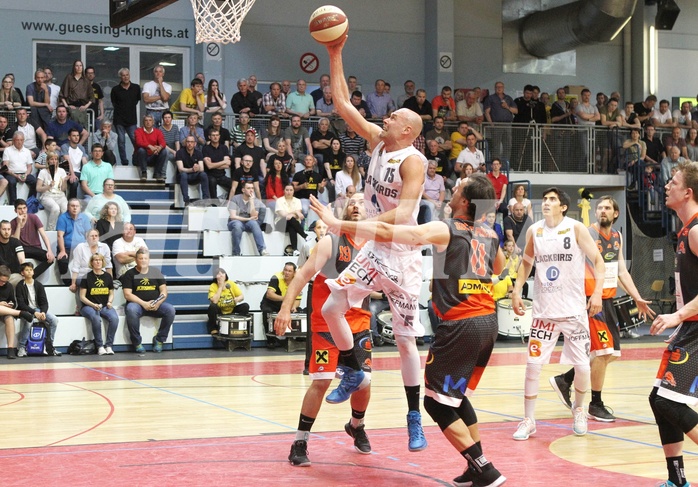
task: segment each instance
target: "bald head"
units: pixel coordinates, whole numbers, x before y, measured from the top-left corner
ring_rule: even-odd
[[[422,131],[423,127],[423,122],[420,116],[415,112],[411,110],[402,108],[394,112],[399,115],[404,122],[405,126],[410,128],[410,137],[409,137],[411,141],[417,138]]]

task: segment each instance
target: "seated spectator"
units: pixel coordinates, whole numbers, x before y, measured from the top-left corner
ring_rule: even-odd
[[[190,88],[185,88],[175,102],[171,107],[171,111],[175,113],[182,112],[195,114],[201,117],[204,116],[206,104],[203,83],[200,78],[194,78],[190,84]]]
[[[435,140],[439,146],[439,151],[443,153],[448,157],[452,149],[451,134],[445,126],[444,118],[437,115],[434,119],[433,128],[426,133],[425,136],[427,143],[431,140]]]
[[[211,131],[215,129],[219,132],[219,143],[224,146],[229,150],[232,145],[232,137],[230,131],[226,128],[222,126],[223,120],[223,114],[216,112],[211,117],[211,124],[204,131],[204,135],[209,144],[211,140],[210,135]]]
[[[130,208],[124,199],[114,192],[116,188],[114,179],[109,178],[104,181],[102,193],[95,195],[95,197],[91,199],[86,208],[85,211],[95,224],[101,217],[101,213],[105,205],[109,202],[115,202],[118,206],[121,217],[124,222],[131,222],[131,217]]]
[[[263,232],[263,228],[266,212],[266,208],[260,199],[255,197],[255,188],[253,182],[247,181],[242,184],[242,192],[232,197],[228,206],[229,212],[228,228],[231,232],[232,240],[232,255],[237,256],[241,255],[240,243],[243,231],[252,233],[258,251],[260,255],[269,255],[266,250]]]
[[[81,174],[82,167],[87,164],[88,159],[87,154],[83,146],[79,142],[79,134],[77,129],[71,129],[68,142],[61,147],[61,157],[67,165],[68,181],[68,199],[76,198]]]
[[[223,187],[226,191],[223,197],[227,197],[230,192],[232,185],[232,179],[226,175],[231,167],[231,161],[228,148],[220,142],[220,132],[214,128],[209,133],[209,141],[211,142],[203,147],[202,155],[208,178],[209,189],[209,193],[213,198],[218,198],[217,186]]]
[[[357,90],[351,91],[350,89],[351,96],[350,101],[352,105],[363,117],[369,119],[373,117],[369,106],[365,100],[363,100],[363,96],[361,91]]]
[[[147,250],[148,248],[144,240],[140,237],[136,236],[136,227],[131,223],[124,223],[123,226],[122,236],[114,241],[111,247],[115,269],[114,278],[119,279],[125,273],[136,266],[136,255],[138,250],[142,248]]]
[[[20,132],[14,132],[12,145],[6,148],[3,154],[4,177],[8,182],[8,191],[9,203],[13,204],[17,197],[17,183],[23,183],[28,185],[29,189],[29,197],[36,195],[36,177],[32,174],[33,168],[33,159],[32,154],[28,149],[24,147],[24,135]]]
[[[69,136],[70,130],[74,129],[78,131],[78,138],[76,142],[80,145],[83,145],[87,139],[89,134],[83,127],[83,126],[68,118],[68,112],[67,108],[63,106],[59,106],[56,110],[56,119],[50,122],[46,130],[47,135],[54,138],[59,147],[62,147],[69,142]]]
[[[239,168],[241,161],[244,156],[248,156],[252,157],[253,163],[252,168],[258,173],[260,178],[259,180],[260,184],[266,176],[266,171],[267,167],[264,150],[260,147],[256,145],[257,133],[255,129],[250,126],[245,133],[245,138],[244,143],[236,147],[233,153],[235,168]]]
[[[187,136],[191,136],[195,138],[196,142],[196,147],[198,150],[202,150],[203,146],[206,145],[206,140],[203,129],[199,124],[199,118],[197,114],[188,114],[186,125],[181,128],[179,134],[179,140],[180,146],[183,146]]]
[[[103,148],[99,143],[92,146],[92,157],[91,161],[84,165],[80,174],[81,186],[87,202],[96,195],[102,193],[105,180],[114,178],[113,166],[107,163],[102,160]]]
[[[665,136],[663,144],[667,154],[671,147],[678,146],[682,157],[687,158],[687,148],[685,138],[681,134],[681,129],[678,127],[674,127],[672,130],[671,135]]]
[[[51,152],[56,153],[58,156],[60,152],[60,148],[56,143],[55,139],[48,137],[44,143],[44,147],[37,157],[34,162],[34,168],[40,171],[48,167],[46,160],[47,158],[47,154]]]
[[[512,198],[508,201],[508,205],[507,205],[509,212],[513,212],[513,208],[516,203],[521,203],[524,207],[525,211],[532,220],[533,216],[533,213],[531,201],[527,197],[526,190],[526,186],[523,184],[518,184],[514,186],[513,194]]]
[[[303,228],[302,222],[305,218],[302,211],[302,206],[300,200],[294,196],[294,185],[290,183],[284,187],[284,197],[277,200],[275,211],[275,224],[276,230],[288,233],[290,240],[290,245],[293,250],[292,252],[297,256],[300,249],[298,245],[298,235],[304,240],[308,237]]]
[[[664,147],[659,137],[657,136],[655,127],[650,124],[645,127],[645,133],[642,139],[645,143],[647,150],[645,161],[657,164],[659,164],[665,156],[666,152]]]
[[[110,201],[105,203],[99,215],[99,218],[96,222],[95,228],[98,232],[100,237],[99,240],[107,245],[111,249],[115,241],[121,237],[124,226],[123,217],[120,212],[120,208],[116,202]]]
[[[18,355],[16,342],[15,321],[15,317],[22,316],[23,320],[30,321],[33,319],[33,314],[28,312],[16,309],[16,301],[15,292],[12,285],[8,284],[11,273],[10,269],[4,264],[0,264],[0,318],[5,327],[5,334],[7,342],[7,359],[16,359]],[[26,352],[21,356],[26,356]]]
[[[468,125],[468,122],[460,121],[457,126],[457,130],[451,134],[451,144],[452,148],[449,154],[449,158],[451,162],[457,161],[458,157],[464,150],[469,149],[471,153],[471,157],[480,151],[476,147],[476,142],[483,139],[482,135],[476,130]],[[453,170],[459,173],[460,169],[456,163]],[[469,136],[471,139],[470,146],[468,140]],[[472,163],[473,161],[469,159],[465,159]],[[473,136],[476,140],[471,140]],[[484,156],[482,160],[484,161]]]
[[[17,122],[16,131],[22,133],[24,136],[24,147],[30,150],[33,160],[40,154],[40,149],[37,144],[37,134],[35,129],[28,121],[28,114],[26,108],[21,108],[16,111]]]
[[[467,162],[462,164],[460,176],[455,182],[452,189],[452,194],[456,194],[455,193],[460,185],[466,182],[473,173],[474,169],[471,163]]]
[[[356,158],[355,162],[356,162],[362,177],[365,177],[365,168],[367,168],[370,161],[370,154],[367,153],[367,144],[366,140],[355,132],[353,128],[348,124],[346,124],[346,132],[340,135],[339,137],[342,148],[346,154],[353,154]]]
[[[484,120],[484,115],[482,111],[482,108],[478,102],[476,93],[473,91],[468,91],[466,94],[464,99],[456,103],[456,113],[459,120],[468,122],[474,124],[481,124]]]
[[[37,180],[37,191],[39,194],[39,200],[47,214],[47,230],[52,231],[56,229],[56,225],[59,215],[67,211],[67,201],[66,193],[68,182],[68,176],[64,169],[60,168],[58,164],[59,157],[57,153],[53,152],[48,152],[47,157],[48,167],[40,170]]]
[[[432,107],[431,102],[427,100],[427,95],[425,89],[418,89],[415,95],[405,100],[403,107],[413,111],[418,114],[425,124],[431,122],[433,118]]]
[[[280,124],[280,118],[276,115],[272,115],[269,120],[268,126],[262,130],[262,146],[267,153],[266,158],[268,163],[272,157],[277,154],[278,143],[284,140],[283,133]]]
[[[81,206],[80,201],[76,198],[68,200],[68,206],[67,211],[59,216],[56,227],[57,233],[57,243],[58,253],[56,256],[58,263],[60,275],[63,276],[68,272],[71,252],[77,245],[85,241],[86,232],[91,229],[91,222],[88,216],[81,212]],[[68,278],[64,278],[64,282],[70,282]]]
[[[112,124],[111,120],[103,120],[99,131],[95,132],[92,137],[92,144],[101,144],[103,151],[102,159],[113,166],[116,164],[116,155],[118,148],[118,138],[116,133],[112,132]]]
[[[331,87],[326,85],[322,90],[322,97],[316,101],[316,115],[320,117],[331,117],[335,118],[339,116],[335,108],[332,98]]]
[[[247,315],[249,312],[249,304],[244,303],[244,295],[236,283],[229,279],[226,271],[222,268],[218,268],[208,291],[208,298],[210,302],[208,310],[208,330],[211,335],[219,334],[218,315],[228,316],[232,314],[239,315]]]
[[[261,200],[261,194],[259,184],[259,174],[253,167],[253,159],[251,155],[246,155],[242,157],[242,165],[233,171],[231,191],[228,197],[229,200],[235,195],[242,193],[243,185],[248,182],[253,184],[256,197]]]
[[[150,266],[150,255],[148,249],[138,249],[136,256],[136,266],[121,276],[124,295],[127,302],[125,311],[127,324],[132,344],[135,348],[135,352],[140,354],[145,353],[140,332],[140,320],[143,315],[162,318],[159,328],[153,339],[153,346],[152,351],[158,353],[162,352],[164,342],[166,341],[175,318],[175,307],[166,302],[168,294],[166,280],[160,270]]]
[[[670,104],[668,100],[663,99],[659,103],[659,110],[654,110],[652,117],[652,122],[655,127],[666,128],[671,128],[677,125],[673,119],[671,111],[669,108]]]
[[[672,169],[677,166],[681,163],[685,161],[684,157],[680,155],[680,150],[678,146],[674,144],[668,151],[668,155],[662,160],[661,167],[661,177],[660,184],[664,185],[671,179],[672,175]]]
[[[264,114],[264,112],[262,104],[262,100],[263,96],[261,92],[257,90],[257,79],[256,75],[252,74],[247,77],[248,83],[248,89],[252,94],[253,98],[255,99],[256,103],[260,108],[260,112],[258,113]]]
[[[422,199],[420,202],[420,209],[418,221],[420,224],[439,219],[439,211],[441,210],[445,196],[445,187],[443,182],[443,178],[436,174],[436,161],[429,161],[426,174]]]
[[[432,108],[432,114],[435,119],[438,116],[450,121],[455,121],[457,118],[456,106],[455,101],[452,97],[452,89],[448,86],[444,86],[441,91],[441,94],[433,98],[431,102]]]
[[[8,111],[11,111],[22,106],[22,101],[19,94],[14,87],[14,79],[9,75],[5,75],[2,80],[2,86],[0,89],[0,109]]]
[[[382,118],[389,117],[392,112],[396,109],[395,105],[388,91],[386,91],[386,85],[385,81],[381,79],[377,79],[374,84],[375,90],[373,93],[369,93],[366,98],[366,102],[369,108],[373,118]]]
[[[352,153],[345,157],[342,167],[342,170],[335,174],[335,184],[334,188],[336,196],[335,197],[335,208],[343,208],[348,198],[347,191],[348,187],[352,186],[354,188],[354,192],[362,192],[363,188],[363,181],[357,165],[355,157]]]
[[[322,176],[319,172],[315,171],[315,158],[311,155],[304,156],[304,165],[305,169],[296,173],[293,178],[292,182],[296,196],[301,202],[303,214],[307,216],[309,225],[318,218],[314,212],[309,212],[309,199],[311,195],[318,197],[319,194],[324,193],[328,180]]]
[[[291,93],[286,96],[286,111],[291,115],[297,115],[302,118],[306,119],[316,114],[315,103],[311,95],[306,93],[306,83],[303,79],[299,79],[296,84],[297,89],[295,92]]]
[[[115,336],[119,322],[118,314],[113,307],[114,293],[113,277],[104,271],[105,259],[99,252],[90,256],[89,263],[90,271],[81,279],[79,295],[81,303],[80,314],[90,321],[92,331],[98,355],[114,355],[113,347]],[[107,322],[106,342],[103,339],[101,318],[105,318]]]
[[[12,236],[12,232],[11,223],[5,219],[0,222],[0,262],[6,265],[10,268],[12,274],[10,278],[10,282],[13,286],[22,279],[20,272],[20,266],[25,260],[24,249],[20,240]]]
[[[90,270],[90,257],[95,254],[99,254],[103,256],[105,261],[104,270],[111,275],[113,274],[111,256],[111,251],[105,243],[101,242],[99,232],[95,229],[91,229],[86,232],[85,237],[86,241],[76,245],[71,253],[69,266],[71,277],[70,291],[74,293],[78,292],[78,281],[84,277]]]
[[[249,89],[248,79],[244,78],[238,79],[237,86],[239,91],[232,96],[231,103],[232,109],[234,113],[239,114],[246,113],[251,117],[260,113],[260,107],[257,102],[257,99]]]
[[[331,202],[334,198],[334,190],[336,182],[335,180],[336,176],[342,169],[344,165],[346,157],[346,153],[343,151],[340,140],[337,138],[333,138],[330,143],[330,149],[325,155],[323,162],[324,173],[330,182],[331,193],[330,198]],[[318,164],[320,164],[320,160],[318,160]]]
[[[227,101],[225,95],[219,90],[219,82],[215,79],[211,79],[208,84],[208,87],[206,93],[206,110],[204,118],[204,125],[209,125],[213,115],[216,114],[223,114],[227,106]]]
[[[265,331],[267,331],[267,348],[275,348],[279,345],[279,341],[273,334],[269,334],[268,328],[269,318],[270,314],[279,312],[288,287],[295,275],[296,269],[296,265],[290,261],[285,264],[282,272],[275,273],[270,279],[267,290],[260,303],[260,308],[263,314],[263,323]],[[291,310],[294,314],[300,306],[302,294],[297,297]]]
[[[37,69],[34,75],[35,82],[28,84],[26,90],[27,102],[31,110],[29,118],[29,122],[34,128],[41,141],[46,139],[46,129],[51,121],[55,107],[51,102],[50,90],[46,75],[42,69]]]
[[[482,151],[477,148],[477,136],[475,133],[468,131],[465,136],[465,146],[458,153],[454,166],[453,171],[457,174],[461,172],[461,165],[464,163],[470,163],[473,168],[481,167],[479,166],[485,162],[485,157]],[[459,131],[453,133],[460,135],[460,132],[463,128],[459,125]],[[452,141],[454,146],[456,145],[456,141]],[[460,137],[459,140],[463,140]]]
[[[273,167],[273,165],[276,161],[280,161],[282,165],[282,169],[288,178],[292,178],[296,168],[296,164],[291,153],[287,149],[286,141],[282,139],[278,143],[276,152],[267,163],[267,167]],[[269,198],[268,194],[266,198]]]
[[[167,155],[167,160],[171,162],[175,161],[176,152],[180,149],[179,136],[179,128],[173,122],[173,113],[166,109],[162,116],[162,123],[159,129],[163,134],[165,140]]]
[[[500,246],[502,246],[505,240],[505,235],[500,224],[496,222],[496,213],[493,211],[486,214],[485,220],[483,221],[483,225],[495,231],[499,239]]]
[[[513,205],[513,209],[511,214],[504,218],[504,225],[505,239],[514,242],[517,249],[522,250],[525,246],[525,237],[527,229],[532,225],[532,218],[529,217],[522,202],[517,202]]]
[[[178,181],[180,185],[183,199],[185,206],[189,205],[190,200],[189,195],[189,184],[200,184],[200,193],[203,200],[207,200],[210,198],[209,191],[208,177],[204,170],[203,155],[196,147],[196,141],[195,137],[190,135],[185,138],[185,147],[177,151],[176,160],[178,171]]]
[[[154,166],[154,179],[159,183],[165,183],[167,155],[166,144],[163,133],[154,126],[155,122],[153,115],[146,115],[143,120],[143,127],[137,128],[134,135],[135,139],[135,162],[139,169],[141,181],[147,181],[147,166]],[[203,141],[203,130],[199,127],[195,128],[201,132],[201,136]],[[196,115],[191,114],[189,118],[196,118]]]
[[[623,119],[623,127],[636,127],[641,129],[641,124],[638,115],[634,111],[634,103],[631,101],[627,101],[625,104],[625,109],[620,112],[620,114]]]
[[[274,212],[277,199],[284,197],[284,189],[286,185],[290,183],[288,176],[284,169],[283,163],[281,159],[275,158],[270,169],[269,170],[265,179],[266,203],[270,210]]]
[[[3,154],[6,148],[12,145],[12,139],[14,132],[10,126],[8,120],[7,116],[0,114],[0,154]]]
[[[250,117],[248,113],[241,113],[238,118],[239,122],[234,128],[231,135],[234,149],[243,144],[244,144],[247,131],[251,128],[250,121]],[[255,145],[260,145],[262,144],[257,144],[257,140],[255,140]]]
[[[34,271],[35,277],[38,277],[53,264],[55,257],[51,249],[52,245],[41,221],[37,215],[28,213],[26,202],[22,199],[17,199],[14,204],[15,212],[18,216],[10,221],[11,229],[11,235],[21,243],[25,258],[34,259],[40,262]],[[42,248],[42,241],[46,249]]]
[[[16,285],[14,292],[21,322],[18,357],[27,357],[26,346],[29,336],[31,324],[34,320],[46,323],[48,327],[45,349],[46,354],[50,356],[59,356],[63,355],[53,346],[58,323],[57,317],[48,312],[49,305],[46,293],[43,285],[34,279],[33,263],[26,262],[21,265],[20,272],[23,279]],[[5,276],[2,267],[0,265],[0,282]]]
[[[267,115],[282,117],[286,118],[288,115],[286,112],[286,96],[281,89],[281,84],[275,82],[270,84],[270,91],[263,95],[262,104],[263,108]]]

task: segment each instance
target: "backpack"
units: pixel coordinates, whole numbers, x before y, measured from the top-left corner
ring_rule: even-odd
[[[97,351],[95,343],[93,340],[86,340],[83,336],[83,340],[74,340],[68,348],[68,353],[71,355],[80,355],[95,354]]]
[[[43,355],[47,339],[48,330],[46,324],[42,322],[37,323],[32,323],[30,326],[30,332],[26,347],[26,351],[28,355]]]

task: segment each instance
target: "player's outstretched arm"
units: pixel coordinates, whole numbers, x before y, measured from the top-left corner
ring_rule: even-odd
[[[620,235],[621,244],[618,257],[618,278],[621,285],[628,295],[632,297],[638,307],[640,317],[644,320],[648,318],[653,319],[656,315],[655,311],[650,308],[651,301],[645,300],[641,297],[627,268],[623,254],[623,242],[622,235]]]

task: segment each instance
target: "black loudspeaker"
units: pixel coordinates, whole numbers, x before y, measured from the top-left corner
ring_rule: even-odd
[[[672,30],[675,22],[680,12],[680,9],[674,0],[659,0],[657,4],[657,13],[655,19],[655,28],[658,30]]]

